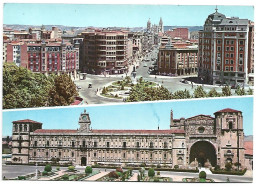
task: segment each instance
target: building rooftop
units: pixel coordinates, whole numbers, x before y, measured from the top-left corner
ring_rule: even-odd
[[[21,120],[13,121],[13,123],[29,123],[42,124],[42,123],[28,119],[23,119],[25,120]]]
[[[240,111],[229,108],[225,108],[225,109],[220,110],[214,113],[214,114],[217,113],[229,113],[230,112],[231,113],[242,112]]]

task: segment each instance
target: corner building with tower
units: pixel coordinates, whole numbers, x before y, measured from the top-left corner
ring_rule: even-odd
[[[78,123],[80,127],[74,130],[56,129],[42,129],[42,123],[26,119],[24,120],[13,121],[12,140],[12,164],[31,164],[51,162],[66,163],[76,165],[92,165],[96,164],[110,166],[139,166],[143,163],[149,166],[159,164],[163,167],[168,167],[173,168],[176,164],[180,168],[213,167],[218,165],[223,169],[228,161],[240,166],[240,169],[248,167],[245,163],[243,119],[242,112],[237,110],[227,108],[214,113],[214,117],[202,114],[188,118],[173,119],[173,110],[170,114],[170,128],[163,130],[110,130],[92,129],[91,124],[90,115],[85,110],[80,115]]]

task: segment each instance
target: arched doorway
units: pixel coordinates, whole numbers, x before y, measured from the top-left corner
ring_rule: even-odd
[[[87,161],[86,157],[82,157],[81,160],[81,166],[86,166]]]
[[[199,165],[199,166],[204,167],[204,165],[208,160],[212,166],[215,166],[216,164],[216,152],[215,148],[210,142],[204,141],[199,141],[195,143],[194,143],[191,148],[190,151],[190,163],[194,161],[196,159]]]

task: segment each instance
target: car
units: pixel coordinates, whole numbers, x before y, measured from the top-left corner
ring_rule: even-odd
[[[143,66],[143,67],[147,67],[147,66],[146,62]]]
[[[81,86],[77,86],[77,89],[81,89]]]
[[[88,88],[92,88],[92,84],[90,84],[89,83]]]

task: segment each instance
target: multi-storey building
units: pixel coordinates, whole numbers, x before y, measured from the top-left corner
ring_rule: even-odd
[[[166,34],[172,38],[174,39],[175,38],[180,38],[184,40],[188,40],[189,38],[189,32],[188,28],[176,28],[172,29],[172,31],[166,31]]]
[[[25,67],[33,72],[50,73],[58,73],[65,72],[70,74],[76,76],[76,73],[79,68],[79,44],[77,43],[74,44],[62,42],[52,42],[48,41],[44,42],[33,42],[31,40],[25,41],[12,41],[7,44],[7,62],[15,62],[17,66]]]
[[[254,64],[253,57],[254,26],[250,20],[246,19],[239,19],[238,17],[234,17],[228,18],[224,15],[220,13],[216,9],[215,13],[209,15],[205,22],[203,30],[199,32],[199,76],[204,82],[212,84],[227,84],[233,86],[239,85],[243,86],[248,83],[249,79],[249,72],[252,78]]]
[[[247,167],[245,163],[243,121],[242,111],[227,108],[214,113],[214,117],[207,115],[199,115],[188,118],[173,119],[173,110],[170,114],[170,128],[163,130],[106,130],[92,129],[90,115],[85,111],[79,115],[79,130],[42,129],[42,123],[30,120],[23,120],[13,121],[12,140],[12,163],[17,164],[31,164],[48,162],[55,160],[61,163],[70,163],[74,165],[91,165],[95,164],[106,165],[134,165],[138,166],[143,163],[150,165],[159,164],[173,168],[176,164],[181,168],[194,168],[199,166],[205,166],[209,167],[218,165],[223,169],[226,162],[236,163],[241,168]]]
[[[81,65],[81,71],[94,74],[119,74],[127,72],[128,64],[127,55],[127,51],[128,33],[124,31],[97,30],[93,32],[82,32],[79,37],[83,38],[83,55]]]
[[[164,45],[162,45],[159,49],[157,64],[158,68],[158,73],[164,75],[176,75],[174,76],[182,75],[193,74],[197,72],[197,60],[198,62],[197,56],[198,50],[196,46],[190,46],[190,45],[186,43],[180,44],[177,43],[173,45],[171,43],[168,39],[168,43]]]

